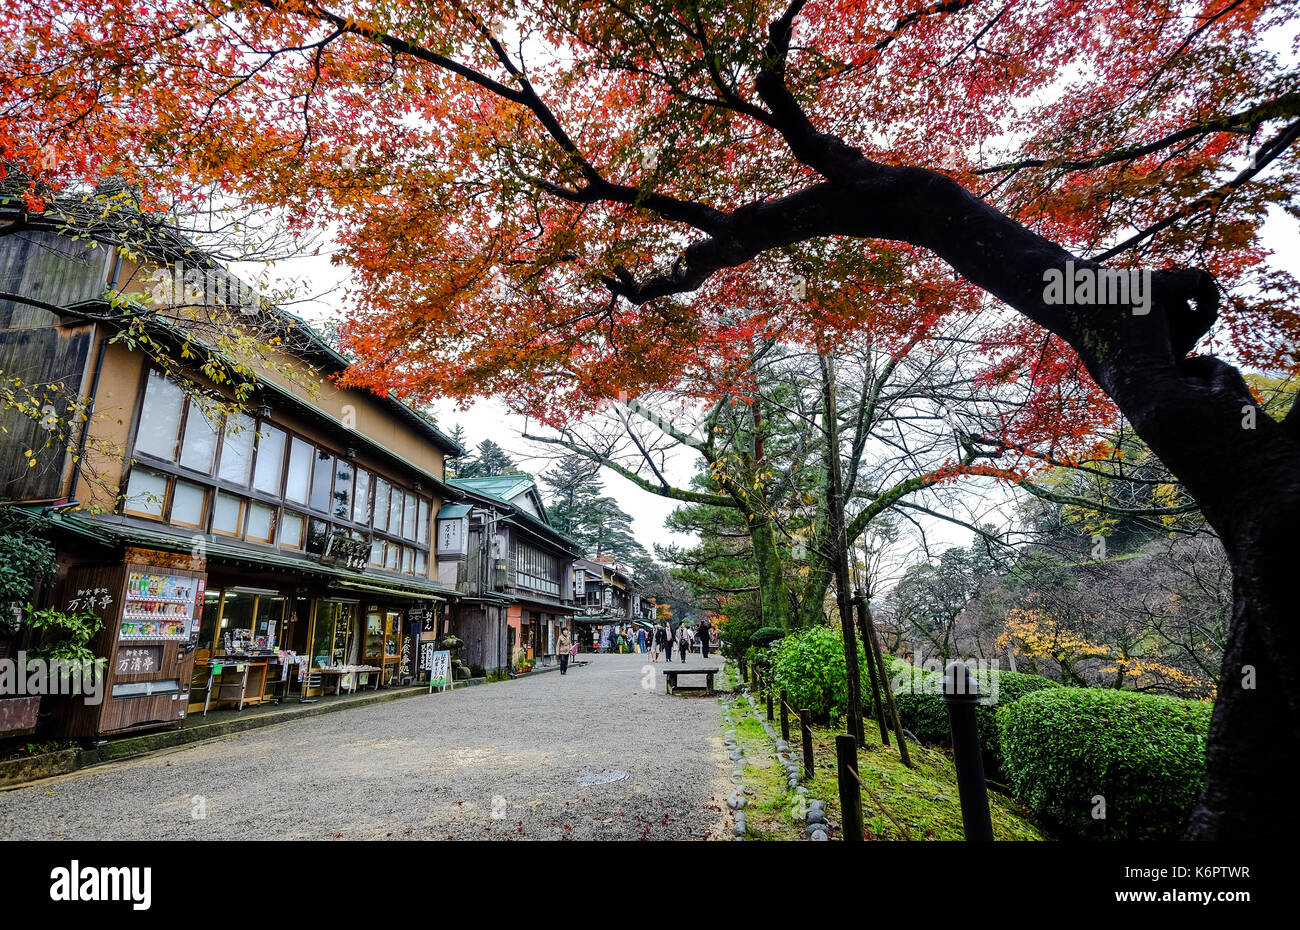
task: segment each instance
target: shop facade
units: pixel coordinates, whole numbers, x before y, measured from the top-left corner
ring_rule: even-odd
[[[574,563],[574,594],[581,651],[602,652],[614,648],[620,631],[627,638],[635,638],[638,630],[652,631],[656,618],[655,599],[643,591],[630,570],[607,558],[580,559]]]
[[[296,361],[310,365],[312,384],[289,380],[271,368],[245,403],[223,408],[201,403],[180,384],[184,376],[219,394],[221,386],[204,382],[200,355],[185,374],[162,370],[114,339],[113,325],[85,321],[86,297],[64,316],[49,310],[0,306],[0,345],[62,347],[36,355],[25,375],[35,384],[58,378],[73,388],[87,420],[76,447],[5,483],[5,500],[41,526],[58,548],[60,574],[43,606],[92,611],[105,623],[90,647],[106,661],[107,689],[100,707],[75,698],[54,701],[60,735],[94,737],[182,724],[190,714],[414,681],[420,645],[448,631],[448,606],[458,594],[438,581],[432,532],[442,505],[463,496],[444,481],[445,458],[465,451],[420,414],[388,397],[338,387],[332,379],[347,362],[302,324],[294,324]],[[0,258],[22,287],[45,293],[101,295],[110,285],[126,293],[149,286],[147,269],[125,265],[113,249],[102,267],[58,247],[58,236],[38,232],[43,250],[17,239],[0,241]]]
[[[536,484],[526,476],[504,476],[488,478],[451,479],[448,483],[463,495],[462,501],[439,512],[436,549],[440,582],[462,596],[451,608],[452,631],[466,643],[462,655],[471,668],[485,672],[519,670],[557,662],[556,645],[562,630],[574,635],[573,563],[582,551],[579,545],[549,524]]]

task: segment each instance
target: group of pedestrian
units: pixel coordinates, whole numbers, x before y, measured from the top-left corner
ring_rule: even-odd
[[[675,645],[681,662],[684,663],[696,644],[700,645],[703,657],[707,659],[710,642],[711,627],[705,619],[696,627],[689,626],[684,622],[680,623],[674,631],[670,624],[666,622],[656,625],[649,635],[649,644],[652,661],[658,663],[661,650],[665,655],[665,661],[671,662]]]
[[[704,659],[708,659],[713,629],[707,618],[700,620],[694,627],[682,621],[674,630],[670,622],[658,623],[649,630],[638,628],[634,631],[630,625],[606,627],[598,640],[598,644],[607,652],[620,654],[633,653],[650,653],[653,662],[658,663],[662,651],[666,661],[671,662],[675,646],[681,662],[685,662],[689,654],[698,645]]]
[[[602,636],[602,642],[605,646],[605,651],[612,653],[623,654],[635,652],[642,653],[647,651],[649,644],[646,631],[642,628],[634,631],[630,625],[615,626],[610,633],[607,642]]]

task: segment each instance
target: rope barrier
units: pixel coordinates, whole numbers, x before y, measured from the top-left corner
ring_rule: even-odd
[[[877,795],[862,779],[857,770],[849,769],[850,773],[883,814],[887,817],[907,840],[912,841],[911,834],[892,814]],[[832,748],[827,744],[814,732],[808,727],[809,734],[814,742],[825,751],[830,752]],[[780,704],[794,716],[798,718],[798,711],[783,699],[778,698]],[[755,672],[755,680],[766,689],[770,689],[773,685],[764,682],[761,674]],[[801,732],[804,725],[800,722]]]

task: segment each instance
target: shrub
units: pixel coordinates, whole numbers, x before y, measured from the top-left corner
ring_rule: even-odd
[[[763,648],[784,637],[786,633],[783,629],[772,627],[762,627],[755,631],[750,638],[750,644],[757,649]]]
[[[771,668],[776,687],[785,689],[792,707],[810,709],[819,722],[828,722],[840,718],[848,709],[848,689],[844,648],[841,633],[829,627],[816,626],[785,635],[771,647]],[[865,653],[858,643],[858,661],[864,696],[866,692]]]
[[[1058,688],[1029,694],[997,711],[997,723],[1004,766],[1016,795],[1053,828],[1070,837],[1085,839],[1180,839],[1203,780],[1206,740],[1212,708],[1209,703],[1103,689]],[[1094,818],[1097,795],[1104,799],[1105,819]]]
[[[951,738],[947,709],[941,695],[941,675],[933,671],[916,668],[893,657],[886,657],[886,665],[901,723],[923,744],[949,746]],[[981,745],[984,751],[984,766],[988,777],[999,779],[1005,776],[996,717],[997,709],[1035,691],[1060,688],[1059,684],[1043,677],[999,670],[974,671],[978,685],[989,697],[977,708],[976,719]],[[996,704],[992,701],[996,684]]]
[[[737,659],[744,654],[750,645],[752,635],[759,627],[759,620],[745,615],[726,616],[717,623],[722,654],[728,658]]]

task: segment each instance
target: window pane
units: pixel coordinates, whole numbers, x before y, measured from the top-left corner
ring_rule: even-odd
[[[222,479],[242,486],[248,484],[250,475],[252,455],[252,447],[255,434],[255,423],[251,418],[243,414],[231,414],[227,419],[218,475]]]
[[[201,486],[178,480],[174,487],[170,523],[198,528],[202,526],[206,496],[206,490]]]
[[[314,461],[313,470],[311,504],[313,509],[324,511],[329,511],[333,477],[333,456],[329,453],[322,449],[317,449]]]
[[[394,535],[399,535],[401,531],[401,524],[403,508],[402,502],[403,498],[403,491],[393,487],[390,498],[388,521],[388,531]]]
[[[351,509],[352,479],[352,464],[341,459],[337,463],[335,471],[333,502],[333,514],[345,520],[350,517]]]
[[[150,370],[144,396],[135,445],[136,452],[149,454],[168,461],[175,461],[177,456],[177,445],[182,408],[183,393],[180,387],[167,379],[158,371]]]
[[[384,568],[395,571],[398,569],[398,565],[400,546],[388,542],[385,546],[385,555]]]
[[[426,575],[426,559],[424,551],[417,551],[415,554],[415,574],[422,576]]]
[[[304,517],[300,514],[285,511],[281,520],[280,535],[280,545],[289,548],[302,549],[304,544]]]
[[[405,538],[412,540],[416,538],[416,529],[417,497],[413,494],[408,492],[404,496],[404,513],[403,534]]]
[[[162,517],[168,481],[167,477],[158,473],[144,469],[137,468],[131,472],[124,504],[126,510],[139,514]]]
[[[390,485],[385,479],[377,478],[374,505],[374,528],[381,531],[387,531],[389,522],[389,505]]]
[[[402,571],[409,574],[413,572],[413,550],[407,546],[403,551]]]
[[[214,532],[229,535],[240,535],[244,504],[244,499],[220,492],[216,497],[214,508],[212,528]]]
[[[323,554],[330,530],[329,523],[313,517],[310,521],[306,548],[308,552],[317,555]]]
[[[429,523],[428,521],[430,505],[426,499],[420,498],[418,505],[418,524],[416,538],[417,542],[427,545],[429,541],[428,536]]]
[[[370,474],[364,469],[356,469],[355,493],[352,518],[354,522],[365,525],[369,524],[371,512],[369,497],[370,483]]]
[[[286,499],[303,504],[307,504],[311,470],[311,462],[314,450],[311,444],[294,437],[291,444],[285,494]]]
[[[376,538],[371,544],[370,564],[374,566],[381,566],[383,562],[384,543]]]
[[[247,539],[262,542],[270,542],[274,539],[275,517],[275,508],[256,502],[250,502],[249,507],[247,530],[245,535]]]
[[[265,493],[279,496],[286,438],[285,432],[264,422],[260,427],[257,442],[256,460],[254,474],[254,489]]]
[[[190,399],[181,452],[180,465],[211,475],[217,447],[217,438],[220,420],[208,418],[201,405]]]

